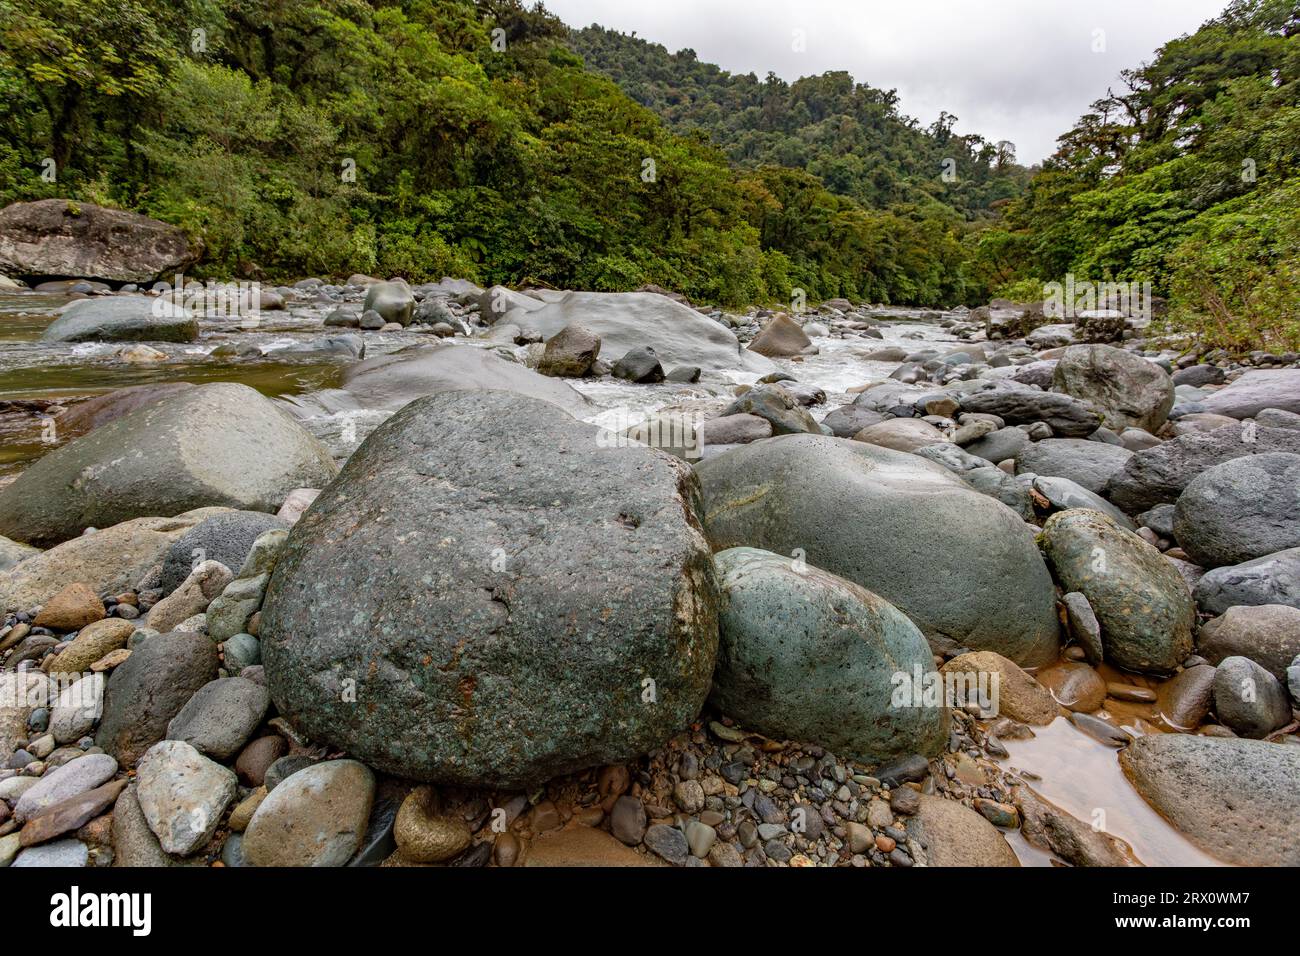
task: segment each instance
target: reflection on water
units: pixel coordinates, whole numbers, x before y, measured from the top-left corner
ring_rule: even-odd
[[[1046,728],[1034,728],[1035,739],[1001,741],[1011,755],[1004,765],[1029,772],[1042,779],[1028,781],[1035,791],[1085,823],[1103,820],[1105,831],[1130,843],[1138,858],[1147,866],[1219,866],[1224,865],[1189,842],[1145,802],[1124,776],[1118,761],[1118,753],[1076,729],[1067,719],[1059,718]],[[1027,845],[1019,835],[1012,843],[1024,865],[1042,865],[1042,853]]]

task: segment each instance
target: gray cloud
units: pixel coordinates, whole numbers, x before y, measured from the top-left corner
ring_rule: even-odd
[[[958,0],[694,0],[546,0],[547,8],[575,27],[596,23],[663,44],[671,51],[692,47],[701,59],[733,72],[763,75],[770,70],[788,80],[832,70],[847,70],[863,83],[898,90],[904,112],[929,125],[943,109],[959,117],[958,131],[1016,143],[1020,162],[1034,163],[1053,153],[1058,137],[1119,79],[1120,71],[1150,59],[1158,47],[1218,14],[1228,0],[999,0],[983,3]],[[806,50],[794,50],[795,30],[804,30]]]

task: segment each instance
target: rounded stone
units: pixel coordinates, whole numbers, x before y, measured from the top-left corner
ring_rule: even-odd
[[[357,761],[344,759],[317,763],[298,771],[271,790],[253,815],[244,834],[243,851],[245,860],[252,866],[342,866],[355,854],[366,831],[375,791],[375,779],[369,768]]]
[[[468,848],[472,840],[472,833],[467,823],[460,817],[441,813],[437,795],[432,787],[422,786],[414,789],[403,801],[395,819],[393,835],[402,857],[410,862],[429,863],[440,863],[454,858]]]
[[[1272,453],[1241,457],[1210,468],[1196,477],[1185,487],[1175,506],[1174,529],[1178,543],[1194,562],[1208,568],[1237,564],[1300,546],[1300,454]]]

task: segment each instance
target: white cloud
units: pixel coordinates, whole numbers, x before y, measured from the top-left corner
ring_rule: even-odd
[[[1150,59],[1158,47],[1218,14],[1228,0],[1040,0],[744,0],[547,0],[546,7],[575,28],[594,23],[663,44],[671,51],[692,47],[701,59],[733,72],[764,75],[770,70],[787,79],[845,69],[862,83],[899,90],[902,111],[928,125],[944,110],[959,116],[958,131],[1016,143],[1020,162],[1035,163],[1054,152],[1056,138],[1113,85],[1118,85],[1120,72]],[[793,50],[795,30],[805,30],[806,51]],[[1100,38],[1105,49],[1093,51]]]

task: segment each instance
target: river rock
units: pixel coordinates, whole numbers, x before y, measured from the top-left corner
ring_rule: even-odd
[[[57,743],[64,744],[73,743],[89,732],[102,714],[104,692],[106,680],[103,674],[88,674],[60,691],[50,710],[49,730]]]
[[[158,587],[166,594],[170,594],[184,582],[199,564],[205,561],[218,562],[235,573],[241,568],[255,540],[266,531],[290,527],[292,523],[277,516],[258,511],[225,511],[207,518],[186,532],[168,548],[163,560],[162,572]],[[297,494],[304,489],[295,489],[291,494]]]
[[[13,809],[14,815],[19,820],[28,819],[65,800],[91,790],[103,784],[113,777],[118,769],[118,762],[107,754],[99,753],[78,757],[61,766],[46,772],[37,783],[25,791],[18,799]]]
[[[1207,664],[1196,664],[1182,670],[1171,679],[1161,684],[1157,692],[1158,715],[1164,723],[1176,730],[1186,732],[1195,730],[1207,716],[1213,703],[1213,687],[1216,668]]]
[[[206,560],[199,564],[183,583],[150,609],[146,620],[149,628],[161,632],[172,631],[194,616],[205,612],[213,599],[223,591],[233,578],[231,570],[219,561]]]
[[[672,299],[653,293],[562,292],[546,294],[549,299],[536,308],[527,308],[521,317],[524,323],[548,340],[570,324],[577,324],[600,337],[603,355],[622,356],[635,348],[650,346],[665,369],[686,365],[697,366],[707,371],[738,370],[764,375],[776,369],[770,360],[740,346],[734,334],[719,323]],[[513,321],[513,312],[506,312],[503,321]]]
[[[1049,439],[1025,445],[1016,456],[1017,472],[1028,472],[1042,476],[1066,478],[1094,493],[1100,494],[1111,477],[1121,469],[1132,453],[1121,447],[1101,442],[1078,439]]]
[[[137,796],[142,813],[165,852],[185,857],[206,845],[215,831],[226,808],[236,795],[237,783],[234,773],[204,756],[186,742],[175,740],[164,740],[152,746],[139,761],[136,778]]]
[[[1206,568],[1238,564],[1300,545],[1300,454],[1273,453],[1245,456],[1211,467],[1190,481],[1179,497],[1175,508],[1174,529],[1177,541],[1193,561]]]
[[[1051,852],[1070,865],[1082,867],[1121,867],[1142,865],[1128,843],[1080,820],[1044,798],[1028,786],[1017,786],[1014,790],[1015,805],[1021,817],[1021,833],[1029,844]]]
[[[184,382],[154,383],[123,387],[101,395],[95,396],[72,406],[55,420],[59,434],[63,437],[76,437],[141,408],[195,387],[192,383]]]
[[[1239,419],[1253,418],[1265,409],[1273,409],[1300,414],[1300,369],[1286,369],[1264,369],[1247,371],[1231,384],[1209,396],[1200,403],[1207,412],[1226,415]]]
[[[954,681],[960,674],[966,689],[986,689],[990,696],[996,693],[996,707],[999,713],[1024,723],[1039,726],[1048,726],[1058,717],[1060,710],[1050,691],[1012,661],[998,654],[987,651],[963,653],[946,662],[940,671]]]
[[[1281,682],[1287,680],[1287,669],[1300,652],[1300,609],[1283,605],[1231,606],[1220,616],[1202,625],[1196,640],[1197,652],[1213,664],[1217,664],[1227,657],[1244,656],[1262,666]]]
[[[62,840],[26,848],[19,853],[11,865],[14,868],[33,867],[68,868],[77,868],[86,866],[89,858],[89,847],[76,838],[67,838]]]
[[[1091,713],[1101,708],[1107,696],[1107,689],[1105,680],[1089,664],[1063,661],[1036,672],[1035,677],[1050,693],[1056,702],[1072,712]]]
[[[630,350],[614,363],[610,373],[613,377],[636,383],[651,384],[664,381],[665,376],[663,367],[654,349],[648,346],[641,346]]]
[[[191,245],[182,229],[142,215],[82,202],[56,198],[10,204],[0,211],[0,273],[25,276],[70,276],[116,282],[145,284],[184,270],[200,253],[200,248]]]
[[[243,856],[251,866],[342,866],[356,853],[365,834],[375,794],[375,778],[369,768],[355,760],[332,760],[313,764],[291,775],[268,793],[253,815],[244,834]]]
[[[720,622],[719,654],[711,700],[720,711],[773,738],[812,742],[872,765],[913,753],[937,756],[947,738],[947,712],[942,699],[928,707],[908,692],[902,706],[895,703],[898,673],[917,681],[934,670],[931,652],[921,632],[896,608],[864,588],[816,568],[797,564],[789,558],[750,548],[734,548],[715,555],[724,601]]]
[[[443,345],[429,348],[412,348],[364,361],[348,368],[344,376],[344,389],[365,408],[396,410],[419,398],[440,392],[489,389],[509,392],[550,402],[579,417],[591,415],[594,411],[589,401],[565,382],[543,376],[518,363],[505,360],[490,350],[466,345]]]
[[[660,865],[654,858],[639,854],[616,840],[602,830],[580,826],[545,834],[530,843],[522,865],[526,867],[560,868],[579,867],[640,867]]]
[[[203,686],[181,709],[168,725],[167,739],[184,741],[200,752],[219,760],[226,760],[237,752],[246,742],[265,716],[269,703],[269,695],[261,685],[241,677],[220,678]]]
[[[218,661],[216,645],[205,635],[179,631],[151,637],[135,647],[127,660],[113,671],[106,686],[103,717],[96,738],[96,744],[129,766],[166,735],[168,724],[197,691],[217,676]]]
[[[262,607],[261,636],[268,685],[278,709],[313,739],[332,742],[381,769],[428,782],[522,787],[579,768],[625,760],[652,750],[696,717],[708,691],[716,650],[718,597],[709,547],[700,529],[698,485],[688,465],[641,446],[604,440],[608,433],[574,420],[550,404],[507,393],[440,394],[409,405],[372,435],[292,531]],[[356,704],[342,700],[343,681],[355,681]],[[396,595],[422,594],[417,602]]]
[[[1084,594],[1100,625],[1106,661],[1126,669],[1142,672],[1169,673],[1191,653],[1195,608],[1180,575],[1155,548],[1096,511],[1076,510],[1056,513],[1047,522],[1040,540],[1047,559],[1065,591]]]
[[[1100,496],[1066,478],[1038,476],[1034,478],[1032,485],[1034,490],[1049,502],[1056,511],[1087,510],[1095,511],[1105,515],[1122,528],[1128,531],[1136,531],[1137,525],[1117,508]]]
[[[1187,434],[1134,454],[1111,479],[1105,492],[1107,498],[1129,514],[1139,514],[1160,503],[1174,503],[1192,480],[1213,466],[1246,456],[1278,452],[1300,454],[1300,433],[1284,429],[1257,427],[1253,431],[1239,426],[1230,426],[1212,431]]]
[[[833,435],[839,438],[851,439],[862,430],[885,420],[885,414],[853,404],[838,407],[826,415],[822,422],[825,427],[830,428]]]
[[[1242,737],[1260,739],[1292,722],[1292,713],[1287,693],[1282,684],[1267,670],[1248,658],[1238,656],[1225,658],[1218,664],[1213,685],[1213,698],[1215,712],[1221,722]]]
[[[38,670],[16,672],[12,671],[0,672],[0,766],[4,766],[18,749],[29,739],[28,721],[33,709],[48,706],[53,695],[54,686],[46,675]]]
[[[1030,442],[1028,435],[1022,428],[1006,427],[994,431],[964,446],[965,451],[995,464],[1011,459],[1015,459]]]
[[[48,628],[58,631],[78,631],[104,619],[106,612],[103,602],[87,585],[77,582],[66,585],[47,602],[33,621],[34,626]]]
[[[777,385],[755,388],[741,396],[722,412],[722,416],[727,417],[743,414],[750,415],[766,420],[770,424],[773,435],[799,434],[805,433],[821,435],[821,427],[793,396]]]
[[[118,797],[113,809],[111,833],[113,852],[113,867],[171,867],[202,864],[201,858],[186,861],[175,858],[163,851],[156,836],[150,828],[139,805],[136,786],[132,785],[125,788]]]
[[[373,311],[378,313],[385,323],[395,323],[404,327],[410,325],[415,307],[415,302],[412,292],[403,280],[374,283],[368,287],[362,308],[363,313]]]
[[[1038,664],[1055,656],[1058,629],[1051,580],[1022,519],[1003,505],[971,488],[939,465],[874,445],[819,436],[795,435],[752,443],[700,463],[696,468],[704,486],[707,530],[715,548],[752,547],[791,556],[870,589],[904,613],[931,639],[949,639],[964,647],[995,650],[1020,663]]]
[[[70,581],[84,582],[97,594],[119,593],[136,585],[151,568],[158,564],[169,545],[195,524],[221,509],[201,509],[171,518],[140,518],[82,535],[49,550],[37,554],[6,572],[0,572],[0,608],[24,609],[47,602]]]
[[[1174,384],[1166,372],[1159,366],[1131,352],[1107,345],[1074,345],[1066,349],[1054,371],[1053,384],[1056,390],[1084,401],[1104,414],[1107,426],[1117,431],[1125,427],[1137,427],[1153,433],[1164,423],[1174,403]]]
[[[783,358],[802,354],[813,345],[802,327],[785,313],[779,313],[770,319],[749,346],[749,350],[770,358]]]
[[[441,813],[437,794],[431,786],[420,786],[411,791],[402,802],[395,819],[393,835],[402,857],[410,862],[425,863],[440,863],[455,858],[470,846],[473,836],[471,829],[461,816]]]
[[[1136,739],[1120,756],[1120,765],[1135,788],[1162,816],[1206,852],[1228,863],[1246,866],[1300,866],[1300,843],[1294,836],[1300,829],[1300,803],[1294,795],[1300,790],[1300,748],[1259,741],[1173,734],[1149,734]]]
[[[0,536],[0,572],[7,572],[21,562],[41,553],[39,549]]]
[[[1045,422],[1051,426],[1055,434],[1062,437],[1085,437],[1093,433],[1101,424],[1101,418],[1097,411],[1084,402],[1067,395],[1001,382],[996,387],[964,395],[961,399],[962,409],[967,412],[997,415],[1010,425]],[[973,454],[980,454],[974,448],[968,448]]]
[[[332,479],[336,470],[326,449],[284,411],[248,386],[226,383],[200,386],[138,410],[77,439],[40,459],[0,492],[0,531],[20,540],[53,545],[79,535],[85,527],[110,525],[147,515],[176,514],[204,506],[225,506],[273,512],[293,488],[322,485]]]
[[[750,414],[733,414],[709,420],[701,424],[700,440],[703,444],[724,445],[745,444],[773,436],[773,429],[771,423],[765,419]]]
[[[119,296],[76,301],[64,307],[56,320],[42,332],[41,341],[71,343],[90,342],[192,342],[198,339],[198,320],[192,313],[162,297]]]
[[[1217,568],[1205,573],[1196,584],[1194,592],[1196,603],[1203,614],[1222,615],[1231,607],[1277,604],[1300,608],[1300,548],[1292,548],[1236,565]]]
[[[602,344],[599,336],[587,329],[576,325],[568,325],[547,341],[538,370],[541,374],[554,377],[568,377],[579,378],[588,374],[599,356]]]
[[[1000,832],[979,813],[957,802],[930,795],[922,795],[919,809],[906,823],[907,834],[924,846],[928,865],[938,867],[1018,867],[1020,863],[1015,853]]]
[[[923,420],[910,418],[897,418],[869,426],[855,435],[853,440],[903,452],[913,452],[924,447],[942,443],[949,444],[948,440],[941,431]]]

